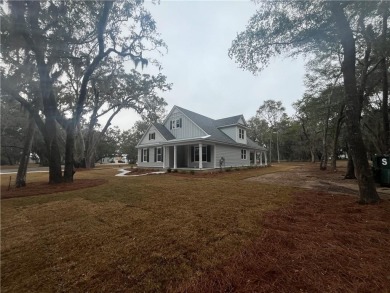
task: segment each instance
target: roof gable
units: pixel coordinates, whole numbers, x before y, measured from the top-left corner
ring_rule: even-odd
[[[147,145],[159,143],[174,139],[176,138],[162,125],[158,123],[152,123],[142,137],[137,145]],[[149,139],[149,134],[151,134],[154,133],[154,137],[153,139]]]
[[[195,113],[179,107],[178,106],[174,106],[167,117],[164,122],[164,127],[171,133],[175,136],[176,139],[197,138],[203,137],[208,135],[207,131],[202,127],[202,122],[199,126],[199,120],[196,115],[200,115]],[[208,117],[202,116],[206,119]],[[180,125],[179,127],[175,125]]]
[[[221,129],[235,128],[237,126],[246,128],[246,122],[243,115],[238,115],[216,120],[180,107],[178,106],[174,106],[162,124],[155,123],[152,125],[161,135],[166,141],[171,141],[187,139],[194,139],[199,138],[222,143],[238,145],[245,145],[257,149],[263,149],[259,145],[248,138],[247,140],[241,142],[236,140],[222,131]],[[171,121],[174,121],[180,118],[180,126],[183,121],[183,127],[175,128],[170,129]],[[141,141],[142,141],[150,129],[148,129]]]

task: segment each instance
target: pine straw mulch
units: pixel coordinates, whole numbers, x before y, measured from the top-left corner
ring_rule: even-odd
[[[200,277],[176,287],[173,291],[184,292],[390,292],[390,201],[383,201],[377,205],[358,205],[353,197],[341,195],[334,196],[314,191],[305,191],[295,194],[290,205],[269,213],[264,218],[262,236],[240,251],[233,257],[214,270],[206,273]]]
[[[29,183],[26,187],[17,188],[13,186],[9,191],[7,186],[1,186],[1,199],[6,199],[18,197],[23,197],[55,193],[76,190],[97,186],[105,183],[108,181],[105,179],[77,179],[72,183],[50,184],[46,182],[33,182]]]

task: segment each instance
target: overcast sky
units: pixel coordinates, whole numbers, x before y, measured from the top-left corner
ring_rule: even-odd
[[[301,98],[304,90],[303,82],[304,70],[304,59],[288,59],[281,57],[272,61],[268,68],[256,76],[239,68],[235,62],[228,57],[228,51],[235,36],[244,29],[249,19],[256,11],[256,6],[253,2],[245,1],[183,1],[162,1],[158,6],[148,2],[146,6],[156,21],[158,30],[168,46],[168,53],[159,58],[163,67],[162,72],[173,85],[173,89],[163,95],[168,104],[167,111],[176,105],[209,117],[216,119],[242,114],[247,119],[255,115],[257,108],[266,100],[270,99],[281,100],[286,108],[289,115],[294,113],[292,103]],[[124,130],[132,127],[135,121],[141,119],[131,110],[120,113],[112,123]]]

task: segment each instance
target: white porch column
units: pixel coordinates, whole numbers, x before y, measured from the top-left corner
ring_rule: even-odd
[[[262,161],[263,153],[264,152],[260,151],[260,163],[259,161],[261,167],[263,164],[263,159]]]
[[[214,156],[213,154],[214,162],[214,168],[217,168],[217,162],[216,149],[216,145],[214,145],[213,152]]]
[[[177,145],[174,145],[174,164],[173,168],[176,169],[177,169]]]
[[[254,165],[257,166],[257,151],[255,151],[254,154]]]
[[[167,168],[166,167],[166,146],[163,146],[162,149],[163,163],[163,169]]]
[[[269,165],[267,163],[267,156],[266,152],[264,152],[265,162],[265,166]]]
[[[202,169],[203,168],[202,155],[202,143],[199,143],[199,169]]]

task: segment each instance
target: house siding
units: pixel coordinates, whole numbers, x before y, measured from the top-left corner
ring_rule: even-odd
[[[217,145],[217,149],[216,158],[217,162],[219,161],[221,157],[224,157],[225,161],[225,167],[247,166],[250,166],[250,149],[244,147],[242,148],[230,146],[222,145]],[[246,158],[245,160],[241,159],[241,150],[246,148],[247,152]]]
[[[143,145],[142,146],[147,145],[158,144],[156,143],[164,142],[166,141],[164,137],[158,132],[157,128],[153,125],[152,125],[149,130],[140,142],[139,145]],[[155,139],[153,139],[149,140],[149,134],[151,133],[155,133]]]
[[[202,167],[205,168],[214,168],[214,159],[215,147],[214,145],[210,145],[211,146],[210,148],[211,152],[210,157],[211,161],[210,162],[204,161],[202,161]],[[191,168],[197,168],[199,167],[199,163],[198,161],[194,162],[191,162],[191,145],[187,146],[187,158],[188,166]],[[204,144],[203,142],[202,147],[207,146],[210,144]],[[198,146],[198,144],[196,145],[192,145],[194,146]]]
[[[202,130],[183,114],[178,110],[175,110],[167,119],[164,125],[177,139],[193,138],[197,137],[201,137],[207,135],[203,130]],[[182,120],[182,127],[180,128],[170,129],[170,121],[179,119],[181,118]]]
[[[146,147],[138,149],[138,161],[137,165],[140,167],[161,168],[163,167],[163,162],[155,162],[154,159],[155,147]],[[149,162],[142,162],[142,150],[145,149],[149,149]],[[167,158],[163,157],[163,161],[164,160]]]
[[[221,128],[219,129],[231,138],[238,143],[247,144],[247,131],[243,128],[242,128],[235,126],[231,126],[233,127],[229,127]],[[245,132],[245,134],[244,139],[240,139],[239,136],[239,129],[243,129]]]
[[[237,138],[236,140],[238,143],[247,144],[247,131],[243,128],[237,127],[236,134],[237,132],[236,136],[237,134]],[[239,138],[239,129],[243,129],[245,134],[244,135],[244,139]]]
[[[235,141],[237,140],[238,135],[238,131],[236,126],[232,126],[232,127],[221,128],[219,129]]]

